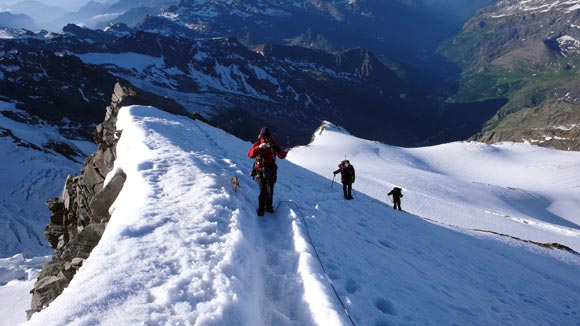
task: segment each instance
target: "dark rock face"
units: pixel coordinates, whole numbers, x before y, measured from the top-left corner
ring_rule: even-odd
[[[580,106],[567,104],[560,101],[553,101],[544,103],[538,107],[534,108],[526,108],[505,117],[498,126],[491,130],[478,133],[469,139],[471,140],[489,143],[494,143],[504,141],[528,142],[530,144],[563,150],[580,151]]]
[[[79,176],[68,176],[62,195],[47,202],[51,215],[50,221],[44,232],[50,244],[55,250],[52,260],[44,266],[32,292],[33,296],[30,310],[27,311],[28,317],[47,306],[67,287],[74,275],[99,241],[110,218],[108,210],[122,189],[126,176],[122,170],[118,170],[108,184],[103,187],[106,175],[112,171],[116,155],[116,144],[120,135],[115,126],[117,114],[121,107],[131,105],[152,105],[169,112],[194,118],[195,117],[174,101],[140,90],[126,83],[116,83],[111,104],[107,108],[104,122],[97,126],[94,139],[98,146],[98,150],[87,158]]]

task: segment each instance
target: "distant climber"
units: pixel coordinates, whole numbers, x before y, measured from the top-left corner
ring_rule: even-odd
[[[259,197],[259,205],[257,211],[258,216],[263,216],[265,211],[270,213],[274,213],[273,204],[274,188],[277,178],[277,171],[276,156],[283,159],[287,156],[287,151],[283,150],[274,140],[268,128],[262,127],[260,131],[257,141],[252,144],[252,146],[248,152],[248,157],[256,159],[253,167],[252,174],[258,184],[260,192]]]
[[[341,180],[343,187],[344,198],[348,200],[354,199],[352,196],[352,185],[355,181],[355,171],[354,166],[350,164],[349,160],[342,160],[338,165],[339,169],[333,172],[334,175],[341,173]]]
[[[395,187],[386,195],[388,196],[392,196],[393,208],[394,209],[402,210],[401,207],[401,198],[403,197],[402,190],[400,187]]]

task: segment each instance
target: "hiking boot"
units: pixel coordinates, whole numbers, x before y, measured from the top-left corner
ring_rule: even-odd
[[[267,212],[273,214],[274,212],[274,211],[273,207],[268,207],[264,210]]]
[[[351,200],[355,198],[352,197],[352,195],[349,195],[347,199]]]
[[[256,211],[258,216],[264,216],[264,212],[259,210],[258,208]]]

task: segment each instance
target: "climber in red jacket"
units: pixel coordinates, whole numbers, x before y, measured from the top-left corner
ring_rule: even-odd
[[[274,186],[277,179],[277,171],[276,156],[283,159],[287,156],[287,151],[283,150],[274,140],[268,128],[262,127],[257,141],[252,144],[252,146],[248,152],[248,157],[256,159],[252,172],[252,174],[259,186],[260,191],[259,198],[259,205],[257,211],[258,216],[263,216],[265,211],[270,213],[274,213],[273,204]]]

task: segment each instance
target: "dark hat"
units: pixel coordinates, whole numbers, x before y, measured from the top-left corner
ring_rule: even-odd
[[[270,130],[266,127],[262,127],[260,130],[260,137],[267,137],[271,136]]]

